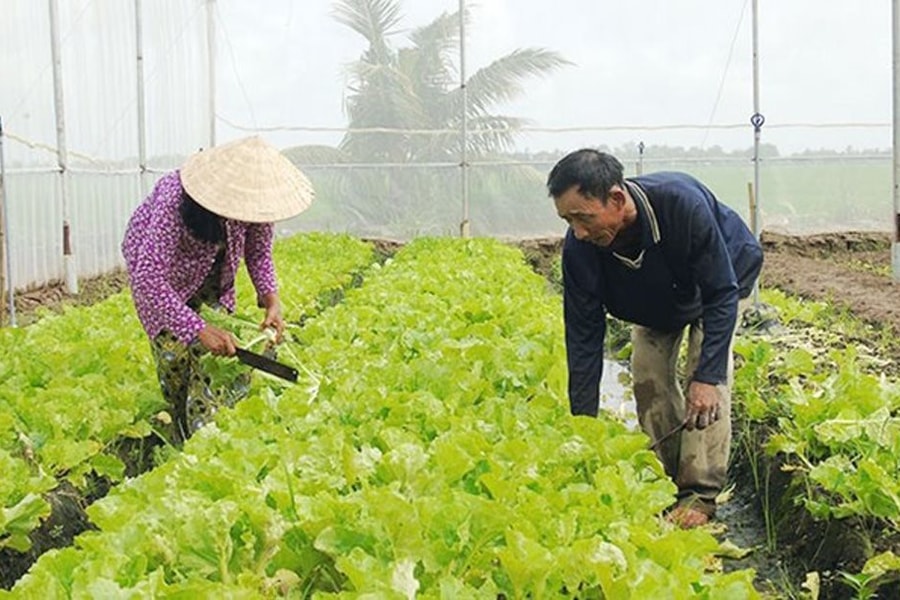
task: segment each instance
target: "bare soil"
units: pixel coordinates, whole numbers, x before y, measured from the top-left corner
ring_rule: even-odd
[[[33,286],[23,291],[17,291],[15,295],[15,316],[17,326],[25,326],[37,320],[46,311],[59,312],[66,306],[86,306],[94,304],[124,289],[127,285],[127,273],[122,268],[94,277],[79,280],[79,294],[69,294],[63,281],[53,281],[41,286]],[[0,326],[10,325],[10,318],[7,298],[5,292],[0,292]]]
[[[762,287],[774,287],[803,298],[832,301],[835,305],[848,309],[855,315],[873,325],[892,329],[900,337],[900,284],[893,281],[890,275],[891,263],[891,239],[890,234],[850,232],[805,236],[787,236],[767,232],[762,235],[765,257],[761,280]]]
[[[795,236],[764,231],[762,237],[765,259],[760,281],[762,287],[777,288],[801,298],[826,301],[848,310],[863,321],[880,328],[890,328],[900,338],[900,284],[893,282],[891,276],[891,237],[888,233],[868,232],[848,232]],[[516,243],[523,251],[527,259],[538,272],[548,276],[552,274],[554,260],[559,258],[562,239],[557,238],[523,240]]]

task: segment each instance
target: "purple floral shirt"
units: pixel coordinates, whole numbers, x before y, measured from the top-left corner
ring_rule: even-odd
[[[204,321],[186,303],[197,292],[213,266],[218,249],[217,245],[194,238],[184,224],[180,214],[180,204],[183,190],[178,170],[161,177],[150,195],[137,207],[129,222],[122,245],[137,314],[147,334],[153,339],[163,330],[169,331],[185,344],[191,343],[204,326]],[[241,257],[245,258],[246,265],[259,299],[277,290],[274,268],[271,255],[274,231],[273,224],[255,224],[225,219],[226,247],[222,270],[219,303],[232,312],[235,306],[234,281]]]

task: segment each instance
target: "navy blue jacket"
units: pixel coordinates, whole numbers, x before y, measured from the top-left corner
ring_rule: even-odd
[[[736,322],[738,298],[748,296],[761,269],[763,256],[761,246],[739,215],[716,199],[712,192],[696,179],[684,173],[660,172],[625,180],[637,209],[637,222],[642,232],[642,259],[629,265],[610,250],[576,239],[571,229],[567,232],[562,252],[565,328],[571,410],[573,414],[597,415],[607,312],[619,319],[662,331],[676,331],[697,320],[702,320],[704,331],[700,360],[692,380],[714,384],[726,382],[729,347]]]

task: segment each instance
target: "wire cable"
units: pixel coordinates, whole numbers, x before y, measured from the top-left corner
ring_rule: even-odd
[[[523,126],[515,128],[494,128],[470,129],[469,133],[569,133],[603,131],[667,131],[701,129],[742,129],[752,127],[748,122],[707,124],[684,123],[651,125],[641,124],[599,125],[581,125],[558,127]],[[249,126],[234,122],[217,113],[216,118],[230,127],[240,131],[263,132],[355,133],[387,133],[429,135],[458,134],[458,129],[422,129],[381,127],[359,128],[296,125]],[[786,129],[793,128],[883,128],[892,126],[891,122],[849,122],[815,123],[799,122],[771,123],[767,122],[765,127]]]
[[[712,124],[610,125],[560,127],[524,127],[509,130],[487,129],[469,130],[473,134],[502,132],[519,133],[537,132],[544,133],[570,133],[600,131],[668,131],[702,129],[741,129],[751,127],[748,123]],[[217,119],[237,130],[256,132],[302,132],[325,133],[385,133],[429,135],[457,134],[459,130],[453,129],[356,128],[304,126],[290,126],[248,127],[231,121],[217,114]],[[766,124],[767,128],[778,129],[845,129],[892,128],[892,122],[844,122],[822,123],[795,122]],[[11,141],[55,155],[57,151],[54,146],[27,138],[6,129],[4,135]],[[97,165],[102,165],[109,160],[69,149],[68,154]],[[644,160],[652,160],[651,156]]]
[[[728,73],[732,59],[737,38],[740,31],[747,5],[749,0],[744,0],[740,13],[739,18],[732,37],[725,65],[719,84],[717,93],[708,121],[709,126],[711,126],[720,103]],[[709,135],[710,129],[706,129],[699,148],[704,148]]]
[[[43,67],[34,78],[19,102],[17,102],[12,110],[11,115],[17,115],[19,111],[39,82],[53,65],[52,59],[45,63]],[[60,54],[75,30],[88,10],[95,0],[88,0],[75,18],[65,34],[60,37]]]
[[[240,90],[247,105],[250,114],[251,120],[254,124],[258,123],[256,118],[254,109],[237,67],[237,63],[233,47],[231,43],[230,37],[223,21],[216,6],[215,15],[224,37],[231,61],[232,70]]]
[[[111,137],[118,129],[130,110],[137,104],[137,94],[131,96],[131,99],[120,112],[113,121],[111,126],[106,129],[106,135],[99,140],[92,153],[97,154],[99,150]],[[181,42],[189,26],[193,24],[203,6],[202,2],[198,2],[194,11],[183,23],[181,27],[163,52],[163,59],[168,58],[172,53],[177,43]],[[161,60],[150,74],[146,78],[145,85],[152,84],[163,67],[167,65],[167,61]]]

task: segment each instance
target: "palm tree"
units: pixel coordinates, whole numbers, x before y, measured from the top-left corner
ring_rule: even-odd
[[[345,106],[350,130],[336,148],[296,147],[287,152],[297,164],[310,165],[325,162],[358,163],[459,163],[462,152],[463,97],[456,62],[460,30],[458,13],[443,13],[429,24],[410,30],[407,45],[397,47],[396,40],[402,36],[400,0],[340,0],[335,4],[334,15],[336,20],[364,37],[369,46],[350,68],[350,81]],[[453,169],[388,168],[366,169],[336,181],[321,182],[326,195],[339,194],[331,199],[346,217],[358,222],[405,228],[406,233],[436,232],[434,226],[449,225],[456,210],[457,178]],[[498,155],[512,148],[516,131],[526,123],[524,119],[493,113],[495,107],[522,94],[524,79],[549,73],[569,63],[555,52],[538,48],[523,48],[495,60],[466,79],[466,116],[468,121],[467,154],[472,161]],[[518,168],[513,179],[531,183],[541,175],[532,169]]]

